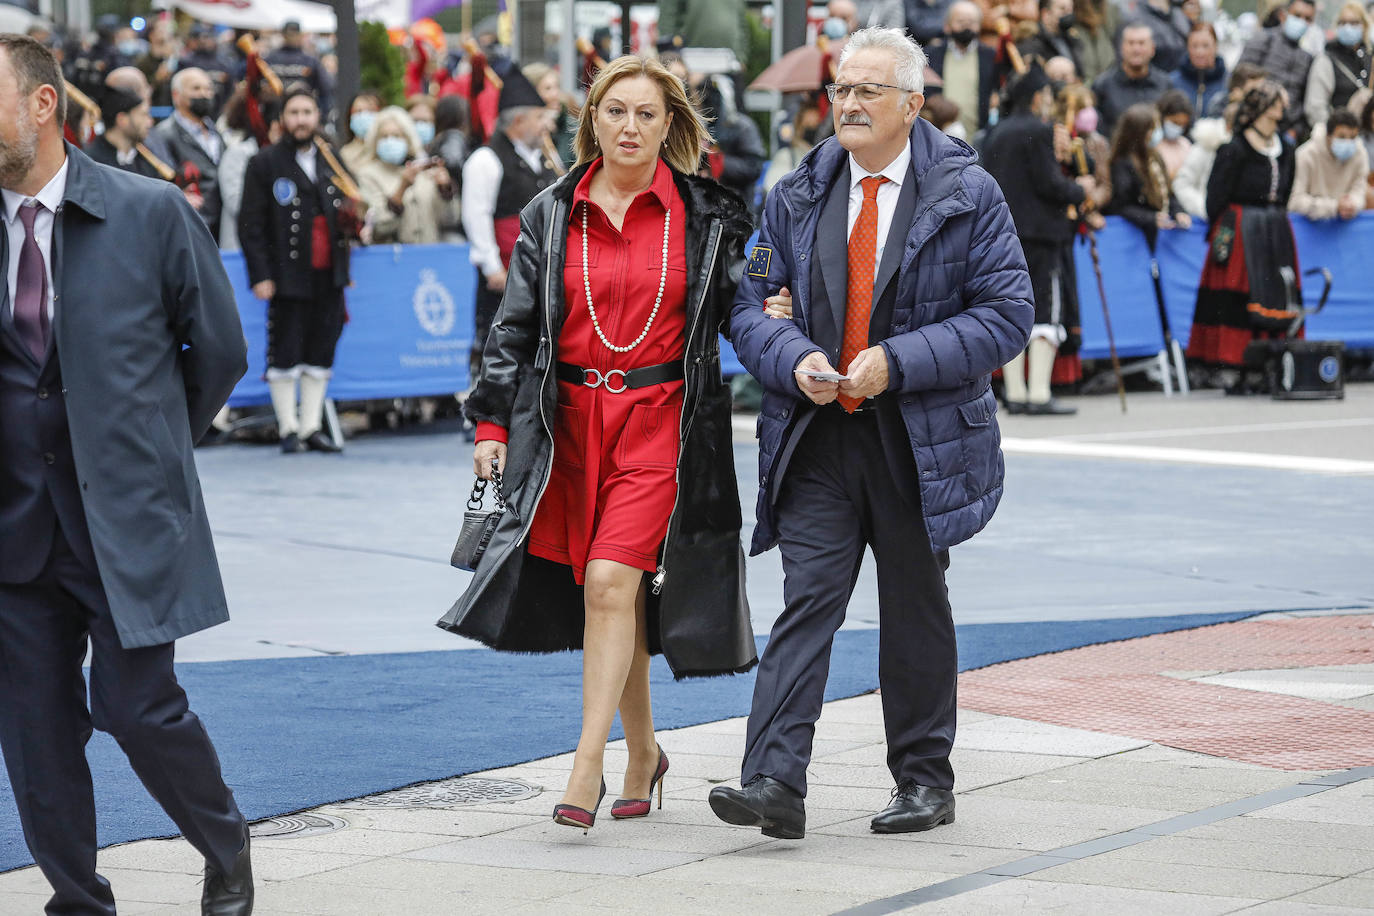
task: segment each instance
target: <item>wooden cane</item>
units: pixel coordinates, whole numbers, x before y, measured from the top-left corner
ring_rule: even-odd
[[[359,189],[347,171],[338,160],[323,137],[316,135],[315,143],[326,163],[333,173],[331,180],[344,196],[357,204],[363,200]]]
[[[237,47],[248,57],[256,58],[260,77],[272,92],[280,96],[284,94],[284,86],[281,80],[257,51],[255,42],[251,34],[245,34],[237,41]]]
[[[504,87],[504,82],[491,67],[486,57],[474,39],[470,37],[463,40],[464,51],[472,58],[481,57],[484,61],[483,73],[486,81],[494,86],[499,90]]]
[[[135,148],[136,152],[157,171],[161,178],[167,181],[175,181],[177,173],[173,168],[164,162],[154,154],[142,143],[136,143]]]

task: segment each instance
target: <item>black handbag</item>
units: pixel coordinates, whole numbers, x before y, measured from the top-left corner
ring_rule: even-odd
[[[451,556],[451,566],[469,571],[475,571],[492,538],[506,509],[506,505],[502,489],[502,476],[493,466],[493,478],[496,502],[496,509],[489,511],[484,509],[484,500],[487,481],[480,478],[476,480],[466,507],[459,535]]]

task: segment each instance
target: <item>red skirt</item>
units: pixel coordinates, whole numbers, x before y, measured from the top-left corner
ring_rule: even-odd
[[[554,435],[553,467],[550,482],[531,524],[529,553],[571,567],[577,584],[584,584],[587,563],[595,559],[610,560],[649,572],[656,572],[661,548],[677,497],[677,473],[684,386],[680,381],[615,394],[559,380]]]
[[[1288,335],[1274,326],[1283,323],[1279,312],[1264,305],[1266,301],[1273,302],[1278,294],[1272,287],[1282,285],[1277,268],[1288,265],[1299,276],[1295,245],[1286,212],[1276,209],[1232,205],[1211,229],[1209,242],[1220,225],[1230,219],[1234,219],[1235,235],[1231,253],[1225,264],[1218,263],[1210,246],[1201,276],[1187,351],[1188,357],[1210,365],[1242,366],[1245,347],[1254,340],[1281,339]]]

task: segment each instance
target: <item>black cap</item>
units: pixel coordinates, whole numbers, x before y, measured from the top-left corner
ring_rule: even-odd
[[[210,37],[213,33],[212,29],[208,24],[197,22],[191,25],[188,33],[190,38],[197,38]]]
[[[300,20],[289,20],[284,23],[281,31],[284,33],[293,32],[298,33],[302,31]]]
[[[498,111],[503,112],[516,108],[526,107],[543,108],[546,104],[533,85],[516,66],[512,66],[507,73],[502,76],[504,82],[500,93]]]

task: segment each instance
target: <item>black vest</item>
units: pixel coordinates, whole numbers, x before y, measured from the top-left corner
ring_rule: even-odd
[[[1336,42],[1330,42],[1327,47],[1327,54],[1333,63],[1334,81],[1331,103],[1332,110],[1344,108],[1356,91],[1369,85],[1370,65],[1370,56],[1367,48],[1362,45],[1353,49]]]
[[[497,197],[493,218],[497,220],[518,215],[535,196],[550,185],[558,177],[545,155],[541,159],[543,168],[538,173],[531,169],[527,161],[517,153],[511,140],[503,133],[498,131],[492,137],[488,144],[502,165],[502,181]]]

